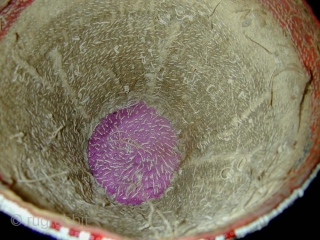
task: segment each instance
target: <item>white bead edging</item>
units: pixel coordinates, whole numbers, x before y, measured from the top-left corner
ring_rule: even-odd
[[[26,209],[20,207],[18,204],[7,199],[0,193],[0,210],[10,216],[12,216],[10,220],[12,225],[15,226],[23,225],[41,233],[49,235],[58,239],[69,240],[91,240],[91,233],[83,231],[80,232],[79,237],[74,237],[69,235],[70,229],[66,227],[61,226],[60,230],[50,228],[51,224],[50,220],[34,216]],[[320,170],[320,165],[319,163],[310,176],[299,189],[295,189],[289,197],[279,204],[279,206],[275,209],[251,223],[245,226],[239,228],[234,231],[237,238],[243,238],[248,234],[261,229],[267,225],[270,221],[281,213],[287,208],[298,198],[303,196],[305,191]],[[225,240],[225,236],[221,235],[216,237],[215,240]],[[113,240],[108,238],[104,238],[101,240]]]
[[[73,237],[69,235],[69,229],[63,226],[59,231],[54,229],[50,228],[51,224],[51,221],[47,219],[34,216],[26,209],[20,207],[18,204],[7,199],[0,193],[0,210],[10,216],[11,216],[10,221],[13,226],[18,226],[22,225],[30,228],[40,233],[49,235],[58,239],[73,240],[78,239],[77,237]],[[90,240],[88,238],[82,240]]]
[[[222,236],[218,236],[214,239],[217,240],[225,240],[225,236],[221,235]]]
[[[282,202],[281,202],[277,208],[273,210],[269,213],[263,216],[251,223],[245,226],[239,228],[235,230],[236,237],[238,238],[242,238],[246,236],[248,234],[261,229],[267,225],[274,218],[280,214],[287,208],[298,198],[303,196],[305,191],[308,187],[312,181],[317,175],[317,174],[320,170],[320,164],[318,164],[316,168],[315,168],[310,176],[299,189],[295,189],[289,197]]]

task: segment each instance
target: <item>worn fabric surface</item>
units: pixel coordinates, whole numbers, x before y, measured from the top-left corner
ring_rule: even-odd
[[[100,226],[125,236],[141,238],[155,238],[188,235],[210,230],[224,225],[255,207],[273,195],[290,177],[289,172],[299,167],[309,146],[308,142],[310,111],[310,97],[308,93],[310,76],[304,71],[291,40],[282,30],[276,21],[258,1],[250,0],[200,1],[80,1],[75,4],[65,0],[53,1],[36,1],[24,11],[0,43],[0,152],[0,170],[13,184],[13,190],[26,200],[42,208],[66,215],[89,216],[88,220],[91,225]],[[88,165],[87,152],[88,141],[95,127],[106,115],[128,106],[130,102],[139,100],[156,109],[159,114],[169,120],[178,135],[178,149],[181,154],[181,163],[170,184],[161,197],[138,205],[124,205],[110,199],[95,181]]]

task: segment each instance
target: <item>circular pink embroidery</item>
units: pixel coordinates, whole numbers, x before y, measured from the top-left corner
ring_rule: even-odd
[[[141,101],[129,107],[122,109],[110,114],[97,125],[89,141],[88,148],[88,159],[91,170],[98,183],[106,189],[106,193],[114,197],[116,201],[126,204],[139,204],[150,199],[160,197],[169,184],[174,172],[178,167],[180,155],[177,149],[177,134],[167,119],[157,114],[155,109],[147,106],[144,102]]]

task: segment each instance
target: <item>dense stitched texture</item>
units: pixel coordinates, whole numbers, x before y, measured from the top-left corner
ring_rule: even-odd
[[[149,107],[142,101],[140,102],[133,102],[127,107],[110,114],[106,117],[102,119],[90,137],[88,145],[88,161],[91,170],[98,183],[106,189],[106,193],[113,197],[116,201],[126,204],[140,204],[150,199],[156,198],[160,197],[169,184],[175,170],[177,170],[180,156],[177,147],[177,135],[175,131],[168,120],[158,115],[155,109]]]
[[[186,236],[215,229],[224,226],[254,209],[279,190],[282,185],[291,179],[293,170],[298,169],[312,144],[308,139],[310,120],[310,76],[302,67],[292,41],[282,30],[276,21],[260,3],[254,0],[192,1],[188,0],[160,1],[141,0],[137,1],[78,1],[74,4],[66,0],[51,1],[36,1],[24,11],[0,43],[0,164],[0,173],[13,184],[12,190],[24,199],[41,208],[69,216],[88,216],[88,223],[128,237],[149,239]],[[149,197],[121,203],[113,194],[116,189],[109,189],[109,195],[94,176],[98,173],[89,167],[90,138],[101,121],[112,113],[118,113],[131,107],[133,101],[141,101],[170,123],[170,129],[177,134],[177,146],[172,156],[173,177],[161,183],[160,190],[156,193],[155,188],[150,189]],[[137,186],[129,183],[121,193],[133,196]],[[138,183],[141,178],[134,168],[132,174]],[[121,139],[129,139],[127,131]],[[179,168],[176,163],[179,154]],[[137,143],[131,140],[131,146]]]

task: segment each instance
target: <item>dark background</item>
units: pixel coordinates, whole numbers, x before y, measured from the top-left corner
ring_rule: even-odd
[[[294,204],[273,220],[269,224],[268,226],[257,232],[251,234],[242,239],[247,240],[274,239],[320,239],[320,176],[318,176],[311,184],[305,192],[304,196],[296,200]],[[11,224],[10,218],[2,213],[0,213],[1,239],[16,239],[22,236],[26,239],[38,239],[47,240],[52,238],[42,235],[22,226],[16,227]],[[308,0],[307,2],[311,5],[319,20],[320,18],[320,7],[318,6],[320,2],[319,0]],[[3,237],[5,235],[8,237]]]

